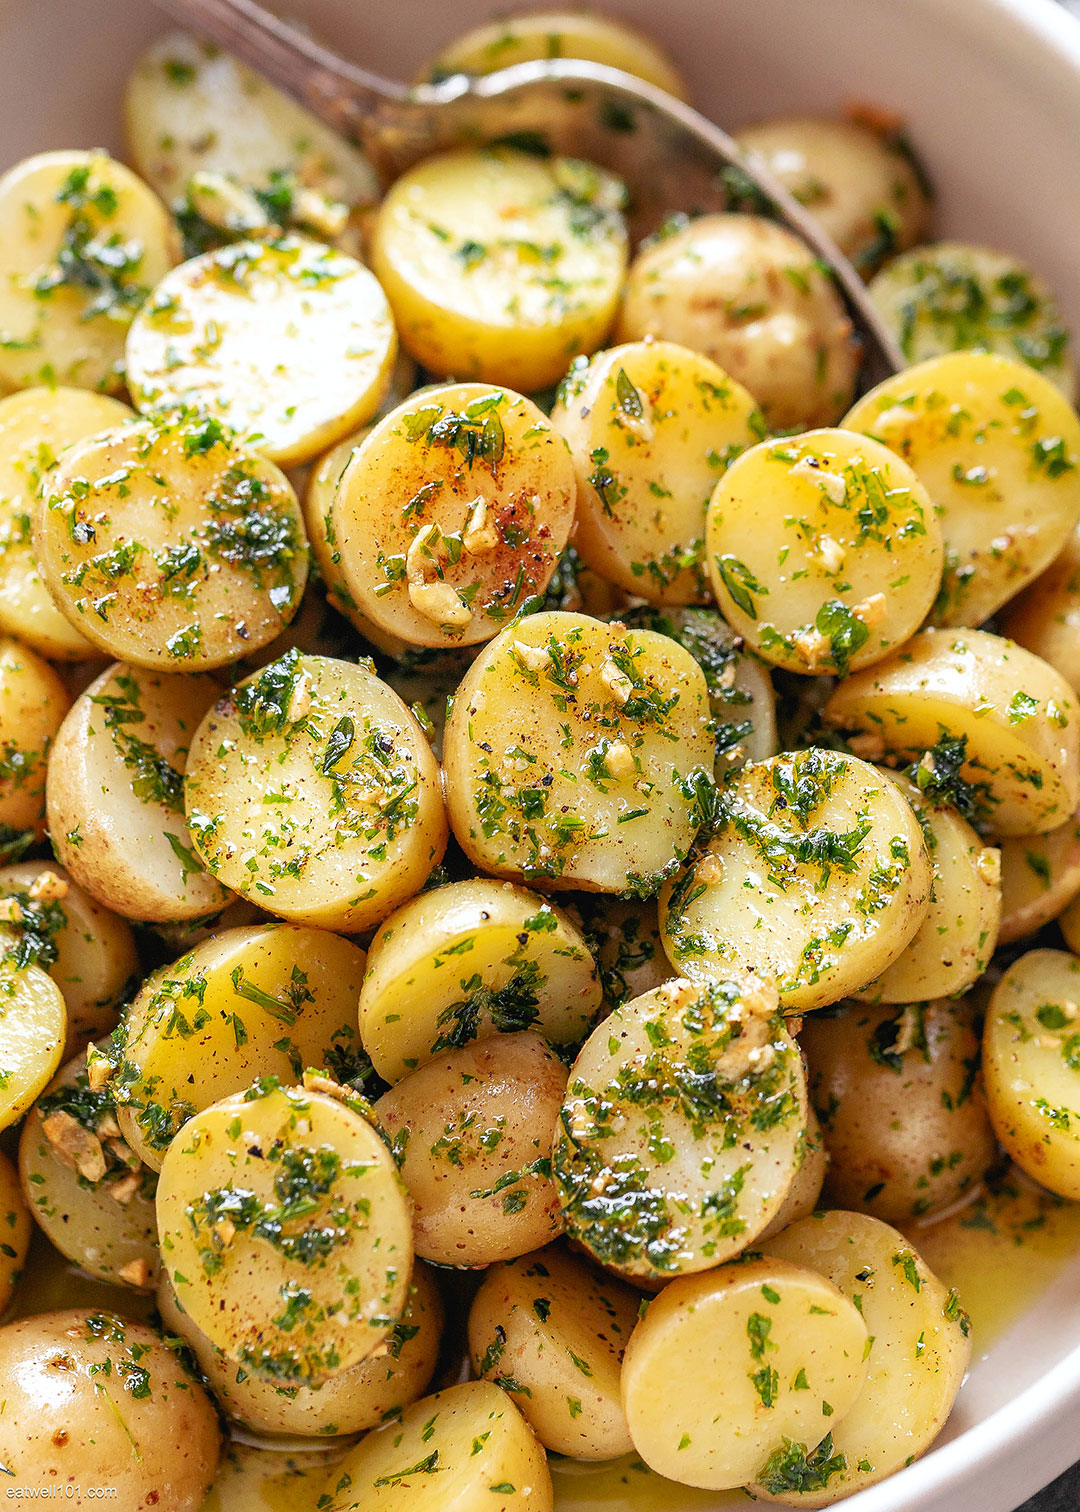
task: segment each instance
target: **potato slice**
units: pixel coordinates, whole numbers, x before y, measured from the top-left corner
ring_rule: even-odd
[[[705,512],[711,493],[730,462],[764,435],[764,423],[753,397],[710,359],[671,342],[638,341],[576,360],[560,385],[551,421],[571,446],[578,482],[577,550],[593,568],[628,591],[659,604],[707,603],[710,593],[704,562]]]
[[[401,1415],[366,1437],[327,1478],[319,1504],[320,1512],[553,1512],[553,1491],[544,1453],[527,1424],[504,1392],[482,1380],[454,1386],[416,1402]]]
[[[821,1438],[822,1420],[801,1441],[791,1440],[762,1463],[748,1489],[762,1500],[804,1507],[827,1506],[887,1477],[924,1452],[939,1434],[954,1403],[970,1359],[969,1322],[954,1291],[947,1290],[900,1233],[872,1217],[837,1211],[816,1214],[769,1240],[768,1255],[819,1272],[859,1309],[871,1339],[866,1384],[852,1408],[832,1431]]]
[[[228,663],[272,640],[297,611],[307,575],[306,539],[298,503],[286,478],[273,464],[234,443],[216,420],[187,413],[179,418],[139,422],[99,433],[70,448],[47,478],[32,521],[34,550],[46,584],[68,619],[102,652],[137,665],[163,670],[198,671]]]
[[[58,732],[71,701],[64,685],[51,666],[15,639],[0,635],[0,860],[6,861],[23,853],[29,844],[41,839],[45,832],[45,797],[47,770]]]
[[[132,410],[118,401],[80,388],[36,387],[0,398],[0,630],[17,636],[40,654],[54,660],[76,661],[93,656],[94,648],[57,608],[38,568],[31,543],[31,514],[35,498],[47,472],[65,448],[93,434],[134,417]]]
[[[948,1208],[980,1182],[995,1159],[996,1147],[979,1078],[978,1016],[971,1000],[939,1000],[884,1007],[849,1007],[836,1017],[817,1015],[805,1022],[799,1038],[807,1063],[811,1099],[822,1122],[829,1159],[826,1193],[830,1205],[866,1212],[889,1222],[909,1221]]]
[[[109,1089],[90,1089],[85,1056],[79,1056],[63,1065],[57,1077],[36,1101],[23,1126],[19,1144],[19,1171],[26,1202],[39,1226],[57,1249],[88,1273],[114,1285],[151,1289],[157,1280],[158,1254],[154,1199],[156,1176],[144,1168],[118,1131],[115,1100]]]
[[[574,354],[593,351],[602,343],[614,316],[627,261],[627,233],[621,212],[626,190],[617,179],[590,164],[559,157],[544,159],[510,147],[458,150],[427,159],[400,176],[378,208],[371,249],[372,265],[390,300],[404,348],[437,377],[457,376],[530,391],[558,382]]]
[[[864,749],[921,760],[916,779],[927,794],[959,802],[983,819],[992,833],[1004,837],[1045,832],[1059,827],[1080,801],[1080,729],[1076,695],[1054,669],[1010,641],[983,631],[924,630],[884,663],[850,677],[835,689],[823,711],[827,725],[865,734]]]
[[[1004,911],[1005,856],[1008,846],[1019,842],[1006,842],[1001,851],[984,844],[970,824],[951,807],[930,803],[915,782],[881,767],[880,772],[898,787],[915,811],[933,871],[928,913],[902,954],[875,980],[851,994],[862,1001],[909,1003],[953,995],[969,989],[984,972],[999,940],[1008,937],[998,930]]]
[[[41,968],[31,963],[20,967],[7,955],[0,955],[0,1130],[18,1121],[48,1084],[60,1063],[66,1035],[66,1010],[61,992]]]
[[[1013,838],[1003,842],[1001,848],[1001,884],[1002,918],[999,940],[1002,945],[1032,934],[1060,915],[1080,892],[1080,815],[1075,815],[1063,825],[1044,834]]]
[[[71,1309],[27,1318],[0,1328],[0,1369],[6,1382],[4,1412],[0,1420],[0,1459],[17,1486],[29,1495],[88,1505],[87,1487],[116,1490],[116,1507],[141,1511],[159,1505],[173,1512],[200,1512],[221,1451],[221,1432],[211,1399],[154,1329],[108,1312]]]
[[[990,1115],[996,1135],[1017,1165],[1041,1185],[1073,1202],[1080,1198],[1080,960],[1065,951],[1035,949],[1016,959],[995,988],[987,1013],[983,1045],[983,1072]]]
[[[133,933],[127,921],[103,907],[57,865],[26,861],[0,870],[0,898],[14,898],[19,916],[3,922],[14,938],[10,948],[18,962],[32,961],[46,969],[63,994],[67,1010],[67,1058],[84,1049],[90,1040],[114,1028],[119,1004],[140,973]]]
[[[857,119],[842,121],[813,117],[771,119],[741,129],[736,135],[742,147],[758,155],[772,174],[803,204],[837,245],[866,277],[885,259],[924,240],[931,210],[926,182],[901,133],[874,129],[874,123]]]
[[[145,1164],[157,1170],[171,1141],[190,1116],[261,1078],[277,1075],[284,1082],[298,1082],[307,1068],[323,1068],[350,1090],[367,1094],[377,1083],[353,1025],[365,954],[352,943],[323,931],[276,923],[256,928],[225,930],[147,978],[128,1010],[116,1050],[117,1069],[111,1084],[125,1138]]]
[[[273,1076],[194,1115],[164,1156],[157,1193],[158,1233],[170,1280],[182,1309],[217,1348],[255,1374],[284,1385],[315,1385],[369,1357],[389,1336],[407,1301],[413,1246],[408,1202],[385,1144],[365,1116],[366,1103],[299,1088],[283,1088]]]
[[[135,311],[178,258],[178,239],[164,206],[136,175],[101,151],[54,151],[26,158],[0,178],[0,324],[5,337],[0,352],[0,384],[7,389],[58,383],[113,393],[124,385],[124,338]]]
[[[875,978],[899,956],[927,917],[932,881],[931,865],[915,814],[893,783],[860,760],[818,747],[750,765],[721,794],[721,825],[702,853],[660,893],[660,923],[665,949],[676,969],[697,980],[730,969],[751,969],[776,978],[785,1010],[804,1010],[828,1005]]]
[[[533,1028],[555,1045],[572,1046],[582,1042],[601,1005],[601,985],[585,940],[567,915],[535,893],[513,885],[479,878],[445,886],[419,896],[389,916],[373,939],[359,1004],[360,1036],[378,1074],[393,1083],[446,1050],[457,1049],[476,1039]]]
[[[671,978],[673,973],[662,946],[655,900],[618,899],[603,895],[583,893],[577,896],[571,906],[574,916],[581,918],[584,935],[597,966],[606,1007],[610,1009],[652,990]]]
[[[568,1235],[601,1263],[630,1278],[657,1280],[710,1268],[747,1248],[778,1211],[802,1161],[807,1101],[801,1058],[778,1013],[775,988],[746,975],[697,984],[679,978],[617,1009],[592,1033],[572,1068],[553,1153],[553,1167]]]
[[[490,638],[548,586],[573,524],[576,491],[573,465],[566,444],[531,399],[484,384],[453,384],[423,390],[387,415],[359,444],[338,483],[330,516],[330,553],[356,609],[380,631],[415,646],[469,645]]]
[[[828,1279],[810,1269],[771,1258],[754,1258],[673,1281],[651,1302],[631,1336],[623,1369],[623,1399],[634,1448],[653,1470],[687,1484],[715,1490],[732,1489],[752,1478],[767,1461],[795,1439],[818,1435],[824,1419],[839,1423],[855,1403],[866,1379],[869,1335],[858,1309]],[[693,1391],[671,1392],[674,1375],[695,1383]]]
[[[420,77],[435,82],[459,72],[480,76],[527,61],[566,58],[587,60],[624,71],[682,99],[687,99],[687,86],[669,57],[653,39],[609,16],[556,9],[503,17],[473,27],[442,48]]]
[[[755,215],[723,214],[699,216],[640,251],[630,268],[615,333],[619,342],[639,341],[649,336],[685,346],[710,358],[755,397],[774,430],[835,424],[853,392],[857,360],[850,324],[836,291],[805,244],[781,226]]]
[[[412,1200],[416,1254],[443,1266],[483,1266],[522,1255],[548,1242],[560,1233],[557,1195],[551,1180],[551,1141],[566,1085],[566,1069],[537,1033],[520,1032],[458,1048],[423,1066],[398,1083],[375,1103],[375,1114],[393,1149]]]
[[[921,246],[893,259],[874,277],[868,292],[880,316],[894,336],[910,365],[956,350],[990,351],[1026,363],[1052,380],[1072,403],[1076,390],[1076,371],[1069,353],[1069,335],[1052,291],[1023,261],[1008,253],[962,242],[942,242]]]
[[[815,1212],[820,1205],[819,1200],[828,1168],[829,1158],[818,1119],[811,1101],[807,1109],[807,1119],[802,1161],[780,1208],[755,1242],[760,1245],[777,1233]]]
[[[34,1227],[27,1204],[23,1197],[16,1168],[6,1155],[0,1154],[0,1261],[0,1306],[6,1311],[22,1274]]]
[[[650,896],[683,859],[713,803],[713,753],[705,678],[690,654],[663,636],[605,624],[582,615],[555,612],[533,615],[501,633],[477,658],[459,687],[445,732],[444,769],[450,818],[456,837],[472,861],[484,871],[546,885]]]
[[[743,639],[735,634],[716,610],[707,608],[637,608],[624,617],[627,623],[669,636],[690,652],[702,669],[707,682],[713,718],[716,753],[715,771],[718,782],[734,769],[749,761],[759,761],[778,753],[776,700],[768,669],[744,645]]]
[[[940,625],[978,625],[1042,571],[1063,548],[1080,515],[1080,420],[1052,381],[1019,361],[983,352],[956,352],[933,358],[886,380],[856,403],[843,420],[844,428],[870,435],[905,459],[919,476],[940,514],[945,546],[945,572],[934,615]]]
[[[434,1371],[439,1350],[444,1308],[433,1272],[422,1262],[413,1264],[406,1307],[385,1344],[355,1366],[331,1376],[319,1386],[282,1386],[239,1369],[197,1329],[180,1307],[167,1276],[162,1277],[156,1296],[164,1326],[189,1344],[222,1409],[230,1420],[253,1434],[306,1438],[332,1439],[377,1427],[423,1394]]]
[[[418,891],[443,854],[447,833],[438,770],[420,728],[401,700],[375,674],[372,665],[301,655],[295,649],[239,685],[206,716],[193,739],[185,786],[188,823],[201,860],[218,879],[267,910],[298,922],[354,932],[369,928]]]
[[[1074,690],[1080,689],[1080,528],[1071,533],[1062,550],[1049,567],[1007,605],[1000,617],[1001,632],[1054,667]]]
[[[878,661],[916,632],[934,601],[942,567],[942,535],[929,495],[913,471],[880,443],[837,430],[817,430],[797,437],[761,443],[736,460],[716,486],[709,503],[705,558],[717,603],[730,625],[767,661],[796,672],[841,674]]]
[[[389,383],[397,346],[389,305],[375,277],[355,259],[308,238],[291,234],[267,242],[245,241],[190,259],[162,281],[130,329],[127,345],[128,379],[136,405],[143,412],[186,405],[203,407],[283,467],[309,460],[374,416]]]
[[[610,1459],[633,1449],[620,1396],[620,1374],[624,1351],[638,1317],[640,1293],[609,1276],[598,1273],[577,1256],[555,1245],[490,1268],[472,1303],[468,1321],[469,1348],[474,1372],[508,1391],[546,1449],[578,1459]]]
[[[269,81],[221,49],[183,32],[170,32],[156,38],[129,74],[124,103],[127,144],[136,169],[170,202],[181,193],[194,173],[216,173],[257,189],[295,192],[311,191],[327,199],[352,205],[373,203],[378,192],[374,171],[361,153]]]
[[[58,858],[75,879],[94,899],[128,918],[162,922],[199,918],[224,907],[231,895],[201,868],[184,820],[182,782],[190,742],[200,719],[221,691],[210,677],[169,677],[116,663],[101,674],[77,700],[61,728],[49,764],[47,791],[50,835]]]

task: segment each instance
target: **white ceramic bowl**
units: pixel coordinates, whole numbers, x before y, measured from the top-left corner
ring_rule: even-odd
[[[664,0],[595,0],[598,6],[640,22],[664,41],[690,79],[696,104],[728,127],[792,109],[831,112],[853,100],[871,101],[902,113],[939,189],[939,231],[988,242],[1026,256],[1056,287],[1075,330],[1080,322],[1080,26],[1049,0]],[[975,1362],[946,1434],[925,1459],[843,1505],[857,1512],[1008,1512],[1080,1456],[1080,1255],[1048,1295]],[[118,104],[126,69],[142,45],[166,25],[149,0],[0,0],[0,167],[42,148],[101,145],[119,149]],[[303,17],[347,54],[386,73],[405,77],[460,27],[507,7],[494,0],[277,0],[281,9]]]

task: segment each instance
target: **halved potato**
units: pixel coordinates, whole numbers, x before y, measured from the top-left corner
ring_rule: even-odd
[[[60,1063],[66,1034],[66,1010],[61,992],[41,968],[33,964],[19,966],[6,954],[0,957],[0,1130],[17,1122],[47,1085]]]
[[[188,412],[105,430],[73,446],[47,475],[32,521],[33,547],[47,587],[70,622],[106,655],[158,670],[192,672],[224,665],[271,641],[296,613],[307,577],[306,539],[298,503],[288,480],[271,462],[235,443],[217,420]]]
[[[14,639],[0,635],[0,859],[7,860],[22,853],[28,844],[41,839],[45,832],[46,790],[47,771],[55,758],[55,742],[71,701],[63,682],[49,663]]]
[[[1080,891],[1080,815],[1075,815],[1064,824],[1046,833],[1008,839],[1001,844],[1001,887],[1002,919],[999,937],[1001,943],[1007,943],[1033,933],[1063,913]]]
[[[187,261],[162,280],[132,325],[126,345],[128,380],[136,406],[145,413],[188,406],[203,408],[270,459],[286,467],[309,460],[374,416],[388,385],[398,343],[389,306],[377,279],[357,260],[306,237],[291,234],[268,241],[242,241]]]
[[[69,873],[99,902],[128,918],[165,922],[199,919],[226,906],[230,893],[206,872],[193,849],[183,812],[183,774],[192,738],[200,719],[222,690],[210,677],[166,676],[117,663],[102,673],[76,701],[59,732],[49,765],[47,789],[49,827],[55,851]]]

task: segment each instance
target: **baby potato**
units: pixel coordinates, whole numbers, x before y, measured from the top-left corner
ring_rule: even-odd
[[[446,1053],[405,1077],[375,1103],[375,1115],[389,1142],[412,1200],[415,1250],[418,1256],[443,1266],[484,1266],[525,1254],[559,1235],[558,1197],[551,1181],[551,1141],[566,1084],[566,1069],[536,1032],[521,1032],[483,1040]]]
[[[373,939],[359,1004],[360,1037],[378,1074],[393,1084],[446,1050],[459,1049],[479,1038],[533,1028],[552,1044],[574,1046],[583,1040],[601,1007],[601,985],[585,940],[568,916],[535,893],[508,883],[479,878],[443,886],[415,898],[387,918]]]
[[[715,773],[718,782],[748,760],[757,761],[777,754],[776,700],[768,669],[751,653],[714,608],[636,608],[624,617],[627,624],[669,636],[690,652],[705,674],[712,713],[716,752]]]
[[[879,661],[916,631],[934,602],[942,568],[942,534],[930,499],[915,473],[880,443],[839,430],[818,430],[793,438],[764,442],[738,458],[716,486],[709,503],[706,533],[706,562],[716,600],[729,624],[765,660],[795,672],[840,674]]]
[[[381,632],[414,646],[468,645],[487,640],[547,588],[573,525],[576,490],[573,465],[566,444],[531,399],[484,384],[453,384],[425,389],[392,411],[359,442],[338,483],[330,513],[329,542],[332,565],[354,607]]]
[[[652,38],[608,16],[559,9],[534,11],[482,23],[454,39],[437,54],[421,76],[434,83],[457,73],[481,75],[528,61],[566,58],[587,60],[626,72],[685,101],[688,89],[672,61]]]
[[[627,264],[627,231],[621,212],[626,193],[622,183],[594,165],[567,158],[541,158],[510,147],[459,150],[427,158],[397,179],[381,203],[373,226],[371,264],[389,299],[404,348],[436,377],[456,376],[533,392],[559,381],[574,354],[592,352],[602,343],[614,316]]]
[[[1057,302],[1050,288],[1022,261],[1011,254],[961,242],[942,242],[917,247],[891,260],[872,280],[868,293],[879,315],[891,332],[910,365],[956,350],[989,351],[1024,362],[1053,380],[1071,402],[1075,399],[1076,373],[1069,351],[1070,339]]]
[[[802,1060],[779,1015],[775,987],[748,975],[719,980],[716,974],[701,984],[677,979],[617,1009],[593,1031],[572,1068],[551,1158],[567,1234],[602,1264],[631,1279],[652,1281],[709,1268],[743,1251],[776,1215],[801,1164],[807,1105]]]
[[[925,361],[888,379],[860,399],[842,420],[844,428],[869,435],[904,459],[916,472],[939,513],[945,548],[945,571],[935,610],[937,624],[972,627],[984,621],[1050,564],[1067,542],[1080,514],[1080,420],[1052,381],[1019,361],[986,352],[954,352]]]
[[[161,282],[131,327],[126,347],[128,380],[136,405],[143,413],[189,405],[202,407],[284,468],[309,460],[374,416],[389,383],[398,344],[389,305],[375,277],[358,261],[309,238],[290,234],[268,242],[245,241],[202,254],[182,264]]]
[[[19,1172],[26,1201],[37,1223],[58,1250],[90,1274],[114,1285],[150,1289],[157,1279],[158,1259],[154,1198],[156,1180],[122,1137],[111,1090],[90,1087],[85,1056],[69,1060],[29,1112],[19,1142]]]
[[[741,146],[759,157],[772,175],[810,212],[834,242],[867,278],[882,262],[924,240],[930,214],[929,196],[923,176],[899,132],[890,136],[857,119],[842,121],[811,117],[773,119],[745,127],[735,134]]]
[[[9,951],[0,955],[0,1131],[17,1122],[47,1085],[60,1063],[65,1041],[67,1018],[64,1000],[58,988],[40,967],[30,962],[21,966]]]
[[[33,1230],[30,1212],[22,1194],[16,1169],[6,1155],[0,1153],[0,1310],[6,1311],[22,1275]]]
[[[502,632],[478,656],[458,689],[445,731],[443,772],[453,833],[472,862],[484,871],[545,885],[650,896],[685,857],[713,802],[713,747],[705,676],[689,653],[666,637],[566,612],[534,614]]]
[[[1005,837],[1047,832],[1060,826],[1074,811],[1080,798],[1080,729],[1074,692],[1059,674],[1037,657],[1001,637],[976,630],[927,629],[885,661],[846,680],[835,689],[822,711],[827,725],[865,736],[864,749],[920,761],[915,776],[926,794],[960,804],[969,817],[976,813],[994,835]]]
[[[708,357],[753,395],[771,429],[832,425],[851,401],[858,360],[851,325],[839,296],[807,245],[782,227],[755,215],[703,215],[639,252],[630,267],[615,332],[618,342],[636,342],[650,336],[687,347]]]
[[[927,915],[906,948],[878,978],[851,994],[863,1001],[909,1003],[953,995],[970,988],[985,970],[1003,933],[998,928],[1004,912],[1005,854],[1009,841],[1000,850],[984,845],[974,828],[951,806],[930,802],[918,785],[902,775],[880,767],[879,772],[895,784],[910,804],[921,828],[933,874]]]
[[[720,826],[703,851],[660,894],[660,926],[665,949],[675,968],[695,980],[732,969],[752,969],[777,980],[783,1008],[798,1011],[824,1006],[872,981],[899,956],[927,917],[932,883],[931,864],[915,814],[893,783],[859,759],[817,747],[749,765],[720,794]]]
[[[242,1428],[256,1434],[330,1439],[370,1429],[394,1415],[422,1395],[433,1373],[438,1355],[443,1316],[441,1297],[432,1270],[418,1261],[412,1271],[405,1310],[390,1332],[386,1343],[358,1364],[334,1374],[319,1386],[283,1386],[244,1371],[212,1344],[180,1307],[168,1278],[163,1275],[158,1288],[158,1304],[164,1326],[187,1342],[224,1413]]]
[[[629,592],[660,604],[706,603],[710,596],[704,561],[705,513],[711,493],[730,462],[764,435],[764,422],[751,395],[708,358],[667,341],[637,341],[575,361],[560,387],[550,419],[571,448],[579,486],[575,546],[588,565]]]
[[[43,838],[45,831],[45,783],[51,749],[71,701],[62,680],[48,663],[13,638],[0,635],[0,861],[22,853],[27,845]]]
[[[604,1003],[608,1010],[652,990],[668,980],[673,974],[663,950],[655,900],[619,899],[597,894],[579,894],[574,901],[571,911],[582,920],[583,932],[596,965],[602,986]]]
[[[1006,605],[1000,617],[1001,632],[1051,665],[1075,691],[1080,689],[1080,527],[1071,533],[1059,555],[1031,584]]]
[[[26,861],[0,870],[0,898],[11,898],[17,906],[2,925],[14,937],[9,949],[18,963],[32,961],[46,969],[63,994],[67,1011],[66,1057],[83,1050],[91,1039],[114,1029],[118,1005],[139,974],[139,963],[132,931],[126,920],[105,909],[58,866]]]
[[[757,1472],[748,1490],[762,1500],[804,1507],[827,1506],[886,1478],[922,1454],[937,1437],[954,1403],[970,1359],[969,1321],[954,1290],[948,1291],[899,1232],[876,1219],[862,1214],[834,1211],[815,1214],[768,1241],[768,1256],[817,1272],[842,1292],[860,1312],[870,1338],[865,1386],[843,1419],[820,1439],[823,1420],[802,1441],[790,1440],[772,1453]]]
[[[981,1180],[995,1158],[996,1146],[979,1080],[979,1036],[976,1009],[968,999],[876,1007],[850,1006],[837,1016],[816,1015],[805,1022],[799,1038],[807,1063],[811,1099],[822,1123],[830,1161],[824,1189],[829,1204],[871,1214],[888,1222],[905,1222],[948,1208]]]
[[[546,1449],[578,1459],[611,1459],[633,1449],[620,1396],[620,1372],[624,1351],[638,1317],[640,1294],[612,1277],[596,1272],[576,1255],[555,1245],[490,1268],[472,1303],[468,1320],[469,1348],[474,1372],[513,1394],[514,1401]]]
[[[0,1418],[0,1460],[15,1486],[30,1494],[53,1496],[70,1486],[73,1505],[89,1506],[84,1488],[109,1488],[123,1512],[147,1512],[166,1506],[170,1512],[199,1512],[214,1475],[221,1449],[221,1436],[212,1401],[154,1330],[111,1313],[70,1310],[36,1315],[0,1328],[0,1367],[5,1383],[4,1411]]]
[[[773,1258],[754,1258],[671,1281],[648,1305],[627,1346],[622,1378],[623,1401],[634,1448],[651,1469],[686,1484],[717,1490],[732,1489],[755,1477],[774,1454],[782,1454],[795,1439],[817,1436],[824,1418],[840,1422],[858,1398],[867,1375],[868,1330],[857,1308],[833,1283],[810,1269]],[[694,1388],[672,1392],[675,1378]]]
[[[95,648],[72,626],[56,606],[38,568],[31,543],[31,512],[43,479],[66,447],[133,417],[133,412],[119,401],[76,387],[35,387],[0,398],[0,631],[15,635],[40,654],[53,660],[76,661],[93,656]]]
[[[1002,918],[998,942],[1005,944],[1032,934],[1060,915],[1080,892],[1080,815],[1076,815],[1056,829],[1043,834],[1007,839],[1001,845],[1001,902]]]
[[[297,922],[354,932],[370,928],[418,891],[445,851],[447,828],[437,765],[414,717],[365,660],[358,664],[299,653],[295,648],[234,688],[207,713],[193,739],[184,786],[188,826],[202,862],[221,882],[270,911]]]
[[[112,1085],[123,1134],[144,1164],[159,1170],[170,1142],[190,1116],[261,1078],[276,1076],[284,1082],[299,1082],[306,1068],[324,1068],[350,1090],[367,1094],[371,1068],[355,1029],[355,1007],[364,970],[364,952],[350,942],[323,931],[275,923],[259,927],[224,930],[147,978],[125,1016]]]
[[[200,719],[221,691],[219,685],[206,676],[165,676],[118,663],[109,667],[79,696],[59,731],[49,764],[47,787],[49,828],[54,850],[68,873],[99,903],[128,918],[162,922],[197,919],[224,907],[231,895],[205,871],[193,850],[183,814],[183,773],[192,737]]]
[[[370,1357],[388,1337],[406,1306],[413,1250],[408,1202],[386,1146],[366,1116],[366,1102],[296,1087],[283,1088],[269,1076],[248,1089],[195,1114],[165,1153],[157,1191],[158,1232],[164,1261],[180,1306],[212,1344],[248,1371],[283,1386],[316,1385]]]
[[[983,1072],[990,1117],[996,1135],[1016,1164],[1040,1185],[1071,1201],[1080,1200],[1080,1028],[1080,960],[1068,952],[1045,949],[1028,951],[1012,964],[995,989],[987,1012],[983,1043]]]
[[[328,1476],[318,1503],[321,1512],[553,1512],[553,1490],[543,1450],[506,1393],[484,1380],[456,1385],[417,1402],[365,1438]]]
[[[47,475],[33,519],[33,547],[47,587],[68,619],[102,652],[135,665],[162,670],[200,671],[227,663],[273,639],[297,611],[307,575],[306,539],[297,500],[286,478],[275,466],[232,441],[217,421],[186,412],[179,418],[142,421],[99,433],[71,447]]]
[[[307,194],[352,205],[374,202],[378,192],[374,171],[362,153],[264,77],[218,47],[181,31],[160,35],[142,55],[129,76],[123,105],[129,154],[139,172],[169,202],[182,193],[195,172],[222,175],[252,189],[285,192],[294,200]]]
[[[816,1211],[827,1171],[829,1159],[819,1122],[812,1103],[809,1103],[802,1160],[780,1208],[755,1242],[760,1244]]]
[[[22,161],[0,178],[0,327],[5,336],[0,352],[0,386],[9,389],[57,383],[112,393],[124,385],[124,341],[132,316],[177,259],[177,237],[164,206],[138,177],[103,151],[45,151]]]

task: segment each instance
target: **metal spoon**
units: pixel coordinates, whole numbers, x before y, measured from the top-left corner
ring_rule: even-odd
[[[461,144],[499,141],[571,154],[606,166],[627,182],[637,226],[654,227],[673,211],[704,212],[724,209],[729,204],[732,169],[755,187],[772,214],[806,242],[833,275],[864,349],[864,379],[875,384],[906,365],[897,345],[880,320],[854,267],[801,205],[771,175],[761,161],[705,117],[663,91],[620,70],[570,58],[522,63],[482,77],[455,75],[435,84],[409,85],[377,76],[348,62],[252,0],[154,0],[157,5],[181,23],[205,35],[277,84],[322,120],[365,151],[386,182],[430,153]]]

